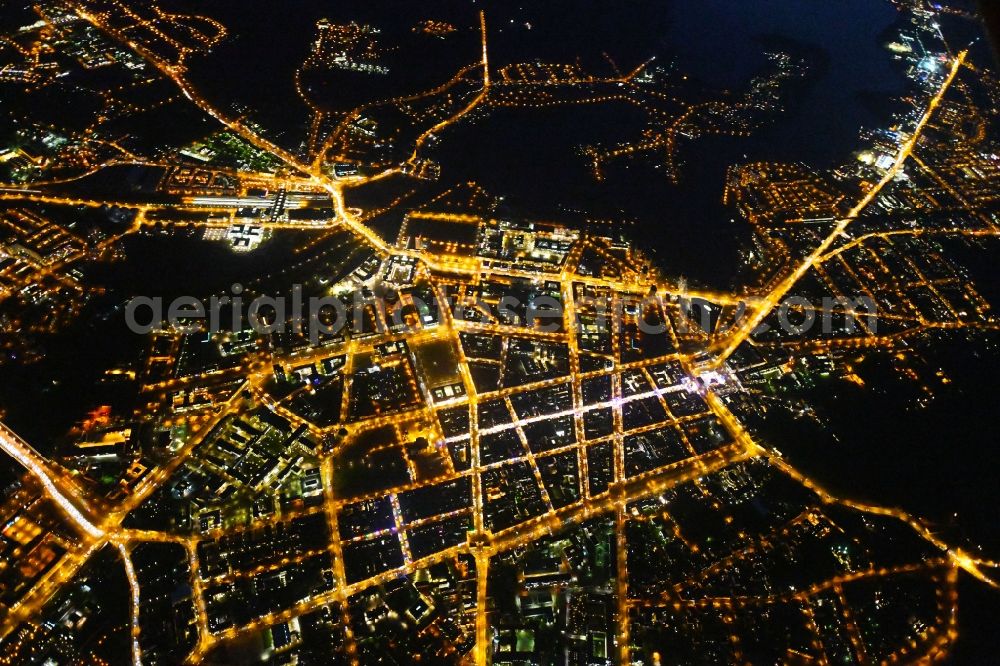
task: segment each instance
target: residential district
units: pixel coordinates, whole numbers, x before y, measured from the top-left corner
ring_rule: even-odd
[[[456,124],[484,122],[495,109],[594,104],[613,98],[648,115],[632,140],[582,150],[596,183],[615,162],[653,154],[670,181],[684,169],[677,144],[712,135],[743,136],[772,121],[809,67],[799,54],[769,51],[767,67],[742,94],[687,102],[678,74],[654,62],[608,76],[586,72],[578,62],[490,65],[490,14],[475,10],[467,27],[430,19],[415,24],[409,38],[440,41],[475,34],[467,65],[425,93],[371,102],[335,116],[309,96],[325,72],[381,79],[391,75],[393,43],[366,22],[319,21],[294,83],[314,116],[302,147],[288,148],[240,109],[219,106],[187,77],[192,64],[233,37],[220,21],[124,0],[43,0],[0,39],[0,84],[29,109],[71,80],[83,119],[63,125],[17,108],[16,140],[1,148],[0,276],[4,364],[42,362],[47,338],[64,335],[103,294],[93,267],[129,265],[128,241],[166,239],[248,257],[296,238],[289,260],[256,263],[257,275],[222,294],[230,308],[295,283],[302,298],[336,300],[348,325],[315,330],[269,309],[264,332],[235,313],[236,326],[216,331],[190,306],[172,323],[151,322],[139,355],[100,371],[98,385],[132,395],[128,410],[113,401],[82,414],[59,446],[27,441],[3,425],[0,446],[16,464],[0,501],[0,664],[246,664],[766,664],[923,663],[947,659],[958,637],[959,578],[996,588],[998,564],[973,544],[949,542],[917,515],[835,496],[791,464],[760,428],[785,388],[832,376],[863,382],[855,368],[868,353],[888,353],[931,400],[942,379],[911,369],[921,340],[995,332],[997,317],[949,243],[978,248],[1000,232],[1000,153],[989,129],[1000,113],[997,73],[945,39],[939,22],[948,9],[915,0],[895,2],[901,17],[884,53],[905,74],[910,91],[890,126],[864,131],[865,149],[828,171],[802,163],[751,162],[731,165],[719,192],[751,240],[741,255],[749,280],[735,292],[699,286],[663,269],[629,237],[597,222],[588,227],[506,213],[500,196],[471,181],[415,204],[401,183],[436,182],[443,168],[430,148]],[[197,119],[198,138],[154,149],[166,115]],[[400,217],[391,234],[377,224],[389,213]]]

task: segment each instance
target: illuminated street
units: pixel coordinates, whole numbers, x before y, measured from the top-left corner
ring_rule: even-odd
[[[1000,118],[1000,85],[978,40],[954,51],[980,19],[965,8],[905,0],[883,3],[885,24],[872,45],[893,85],[843,69],[843,55],[781,34],[711,48],[753,48],[738,85],[715,82],[685,24],[659,24],[660,9],[610,10],[606,18],[579,7],[580,35],[564,9],[497,7],[374,9],[271,7],[268,19],[184,1],[51,0],[6,10],[0,41],[0,86],[14,95],[0,134],[0,447],[7,456],[0,499],[0,639],[3,664],[375,664],[417,661],[436,664],[935,663],[994,652],[966,628],[996,620],[963,600],[966,582],[994,595],[1000,584],[989,485],[953,471],[960,462],[992,470],[990,387],[980,381],[997,357],[996,276],[989,258],[1000,232],[1000,160],[993,129]],[[844,121],[811,127],[829,92],[858,76]],[[868,430],[880,450],[860,456]]]

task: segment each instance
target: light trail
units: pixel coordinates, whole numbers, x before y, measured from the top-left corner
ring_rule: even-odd
[[[482,51],[483,80],[484,84],[484,89],[488,89],[491,85],[489,65],[488,48],[488,37],[485,10],[480,10],[480,20]]]
[[[489,662],[489,640],[487,607],[488,603],[488,574],[490,558],[488,552],[482,548],[478,548],[475,553],[477,598],[476,605],[476,637],[474,651],[474,666],[487,666]]]
[[[521,418],[509,423],[504,423],[479,430],[479,435],[487,435],[510,430],[515,430],[524,426],[550,420],[554,421],[567,416],[580,416],[584,413],[609,407],[620,407],[630,403],[654,397],[661,397],[667,394],[684,390],[679,386],[672,386],[666,389],[658,388],[625,397],[616,398],[606,401],[590,404],[580,408],[574,408],[558,412],[525,418]],[[445,443],[463,442],[470,439],[469,434],[452,436],[445,439]],[[665,426],[673,424],[675,420],[669,419],[661,423]]]
[[[615,527],[616,573],[615,588],[617,599],[617,625],[616,636],[618,664],[630,664],[631,641],[630,628],[630,620],[628,604],[628,553],[626,531],[627,520],[624,505],[615,514]]]
[[[139,622],[140,606],[140,590],[134,567],[129,550],[123,542],[117,545],[130,587],[131,601],[131,653],[133,666],[142,666],[141,651],[139,643],[140,626]]]
[[[5,425],[0,424],[0,447],[35,476],[45,489],[49,497],[59,506],[75,525],[88,535],[96,539],[102,538],[105,534],[104,530],[94,525],[56,483],[53,479],[53,474],[46,467],[40,455],[29,445]],[[77,502],[83,502],[77,497]]]

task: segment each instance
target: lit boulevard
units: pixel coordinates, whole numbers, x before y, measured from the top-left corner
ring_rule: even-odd
[[[717,363],[722,364],[745,341],[789,292],[841,237],[855,219],[876,200],[884,188],[895,179],[913,153],[924,129],[965,62],[967,52],[962,52],[952,60],[948,74],[908,138],[901,146],[891,167],[886,172],[881,181],[868,191],[843,219],[836,224],[833,230],[792,272],[764,297],[763,301],[756,307],[753,315],[749,317],[725,343],[717,357]]]
[[[197,642],[186,663],[211,662],[212,650],[326,608],[343,624],[346,655],[361,664],[351,626],[352,597],[463,556],[474,562],[475,611],[471,664],[486,665],[494,659],[489,577],[496,559],[601,517],[613,524],[614,595],[616,610],[615,661],[630,664],[635,612],[672,606],[731,610],[751,603],[750,598],[698,599],[636,597],[630,583],[630,522],[641,520],[635,506],[752,461],[763,462],[816,495],[822,503],[896,520],[910,527],[937,555],[920,563],[865,568],[814,583],[805,589],[762,597],[764,603],[803,601],[828,593],[843,601],[844,587],[855,581],[915,573],[932,573],[943,589],[952,590],[958,570],[996,588],[995,563],[944,542],[922,519],[901,510],[861,504],[833,496],[747,429],[726,399],[735,382],[729,364],[741,348],[777,346],[794,350],[892,348],[905,338],[930,330],[997,329],[994,321],[968,322],[950,305],[951,320],[937,321],[907,312],[888,316],[903,329],[891,334],[765,342],[755,339],[757,331],[811,271],[821,271],[875,241],[931,236],[995,237],[999,230],[990,218],[979,228],[952,226],[852,232],[882,195],[912,163],[973,212],[975,207],[920,155],[922,138],[968,60],[965,50],[950,58],[944,75],[882,175],[801,259],[792,259],[765,289],[738,294],[690,286],[641,268],[630,250],[624,259],[603,239],[574,233],[554,269],[472,254],[435,253],[385,240],[348,201],[352,190],[422,168],[425,146],[482,107],[502,102],[510,91],[533,86],[490,70],[487,15],[480,11],[481,57],[425,96],[432,97],[473,80],[478,89],[417,135],[405,163],[368,175],[332,176],[329,166],[343,124],[303,160],[264,137],[248,123],[217,110],[186,77],[185,61],[197,52],[150,24],[162,39],[177,43],[178,59],[166,60],[84,3],[72,3],[78,16],[162,74],[201,112],[283,166],[286,174],[242,174],[242,191],[262,182],[272,190],[328,196],[335,215],[324,221],[261,220],[267,232],[290,230],[324,233],[346,231],[383,263],[407,260],[441,307],[436,324],[348,339],[290,352],[253,349],[238,366],[142,384],[143,397],[154,405],[181,391],[232,384],[203,409],[179,418],[193,431],[172,455],[116,502],[92,494],[71,473],[47,460],[7,427],[0,424],[0,448],[29,472],[77,536],[66,552],[0,620],[0,637],[6,637],[39,614],[104,548],[113,548],[119,555],[129,586],[132,663],[142,664],[142,582],[134,561],[134,548],[147,543],[173,544],[183,549],[190,578]],[[124,521],[195,459],[202,465],[218,431],[260,406],[320,442],[335,442],[318,450],[322,497],[317,503],[250,520],[236,531],[220,524],[190,535],[127,528]],[[336,479],[346,443],[389,429],[404,439],[403,427],[415,423],[436,452],[453,445],[469,451],[465,470],[450,462],[441,473],[383,490],[338,494]],[[160,225],[225,229],[233,225],[235,203],[204,196],[179,195],[173,203],[141,203],[60,194],[52,182],[0,189],[0,200],[73,207],[112,207],[136,212],[132,225],[101,248],[111,248],[124,236]],[[214,628],[210,589],[283,571],[319,558],[329,563],[333,585],[246,623]],[[225,536],[323,515],[330,543],[244,569],[209,574],[200,545]],[[443,303],[453,290],[471,296],[487,279],[503,284],[547,283],[560,300],[561,319],[553,330],[494,318],[460,319]],[[607,349],[596,353],[583,344],[579,326],[594,305],[582,292],[596,293],[619,311],[647,297],[666,320],[671,351],[632,359],[624,328],[613,322],[607,330]],[[505,372],[512,339],[535,346],[531,361],[546,364],[545,345],[566,350],[564,372],[483,388],[475,374],[485,364],[469,353],[465,335],[498,340],[499,356],[484,363]],[[308,383],[280,397],[269,389],[277,368],[314,368],[339,357],[347,359],[338,371],[343,383],[342,405],[332,425],[307,417],[296,405],[315,391]],[[401,342],[407,350],[378,362],[378,372],[392,372],[410,400],[362,414],[353,413],[361,390],[358,364]],[[540,508],[509,525],[493,526],[491,480],[517,467],[537,491]],[[429,517],[409,518],[400,497],[455,481],[469,483],[469,505]],[[707,301],[727,313],[745,305],[743,316],[727,333],[680,332],[681,304],[692,299]],[[448,397],[435,396],[414,360],[413,350],[445,342],[457,363]],[[398,537],[401,563],[363,577],[350,571],[350,551],[378,539]],[[683,458],[634,470],[629,447],[635,438],[676,432]],[[470,526],[465,540],[424,555],[415,551],[412,533],[438,521],[465,518]],[[595,165],[636,152],[665,149],[672,156],[677,135],[705,108],[693,105],[662,134],[594,157]],[[347,536],[344,508],[384,500],[391,509],[391,526]],[[573,460],[576,477],[571,498],[559,502],[543,469],[558,456]],[[545,82],[546,87],[612,84],[624,99],[642,88],[637,82],[651,62],[615,79]],[[573,436],[539,453],[531,434],[540,424],[568,422]],[[924,645],[928,657],[946,653],[955,633],[953,612],[941,616],[942,631],[928,631]],[[766,539],[730,554],[698,573],[701,581],[769,547]],[[526,412],[521,401],[564,388],[568,398],[560,407],[538,413]],[[707,451],[695,447],[693,431],[707,422],[720,424],[726,440]],[[467,413],[468,427],[457,434],[443,433],[437,417],[444,410]],[[594,450],[610,446],[611,474],[605,488],[592,488],[598,473]],[[410,220],[443,219],[456,224],[486,223],[477,215],[448,213],[445,217],[413,211]],[[854,652],[866,656],[854,612],[844,603],[845,621]],[[609,431],[594,437],[587,434],[592,415],[609,413]],[[513,442],[508,457],[483,457],[491,441]],[[820,522],[820,514],[810,509],[787,524],[786,529]],[[704,411],[677,413],[677,396],[704,403]],[[75,256],[33,274],[59,277]],[[664,415],[636,425],[631,415],[648,407]],[[674,366],[684,375],[665,385],[656,370]],[[585,271],[583,256],[598,257],[605,272]],[[586,388],[607,380],[608,392],[595,399]],[[197,48],[208,48],[226,33],[222,25]],[[193,221],[177,222],[169,213],[188,213]],[[495,420],[483,423],[487,409],[497,409]],[[113,164],[138,163],[119,154]],[[404,450],[409,469],[417,466]],[[599,364],[581,367],[582,358]]]

